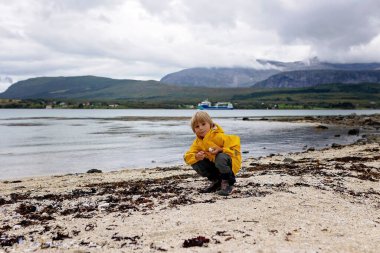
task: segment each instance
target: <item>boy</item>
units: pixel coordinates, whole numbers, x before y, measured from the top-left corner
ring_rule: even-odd
[[[202,193],[216,192],[220,195],[227,196],[232,192],[234,183],[236,182],[235,177],[236,173],[240,170],[241,164],[240,139],[238,136],[232,135],[226,135],[221,127],[213,122],[210,116],[205,111],[197,111],[191,119],[191,126],[194,133],[196,134],[196,138],[188,151],[184,154],[184,159],[187,164],[191,165],[194,170],[200,175],[209,179],[211,183],[207,188],[201,191]]]

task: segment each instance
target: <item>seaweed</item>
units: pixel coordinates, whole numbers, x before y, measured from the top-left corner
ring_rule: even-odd
[[[209,239],[203,236],[199,236],[197,237],[185,240],[183,243],[183,247],[185,248],[194,247],[201,247],[205,244],[209,243],[210,241]]]

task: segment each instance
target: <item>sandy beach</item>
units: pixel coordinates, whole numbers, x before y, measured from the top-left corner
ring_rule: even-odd
[[[378,252],[380,243],[380,146],[379,135],[365,136],[356,143],[344,146],[336,145],[320,150],[310,148],[303,152],[284,154],[273,154],[267,157],[245,159],[242,169],[237,176],[237,183],[233,194],[227,197],[218,196],[214,193],[202,194],[198,191],[207,185],[207,181],[199,176],[187,165],[150,169],[133,169],[103,173],[90,173],[50,176],[0,181],[0,251],[9,252],[296,252]],[[372,117],[312,118],[296,120],[329,124],[347,124],[357,128],[368,127],[378,133],[379,114]]]

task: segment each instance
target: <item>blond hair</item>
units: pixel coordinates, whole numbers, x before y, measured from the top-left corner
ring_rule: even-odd
[[[214,125],[214,124],[211,118],[207,112],[201,111],[199,111],[195,113],[192,118],[190,124],[193,131],[194,132],[195,132],[195,128],[196,124],[206,122],[204,123],[209,123],[211,127]]]

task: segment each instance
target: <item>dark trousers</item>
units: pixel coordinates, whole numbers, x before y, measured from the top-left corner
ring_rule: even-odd
[[[216,155],[215,163],[214,163],[207,159],[202,160],[192,165],[192,168],[200,175],[204,177],[207,177],[210,181],[221,180],[228,180],[230,185],[233,185],[236,181],[235,177],[232,171],[232,161],[230,156],[226,154],[222,153],[220,153]]]

